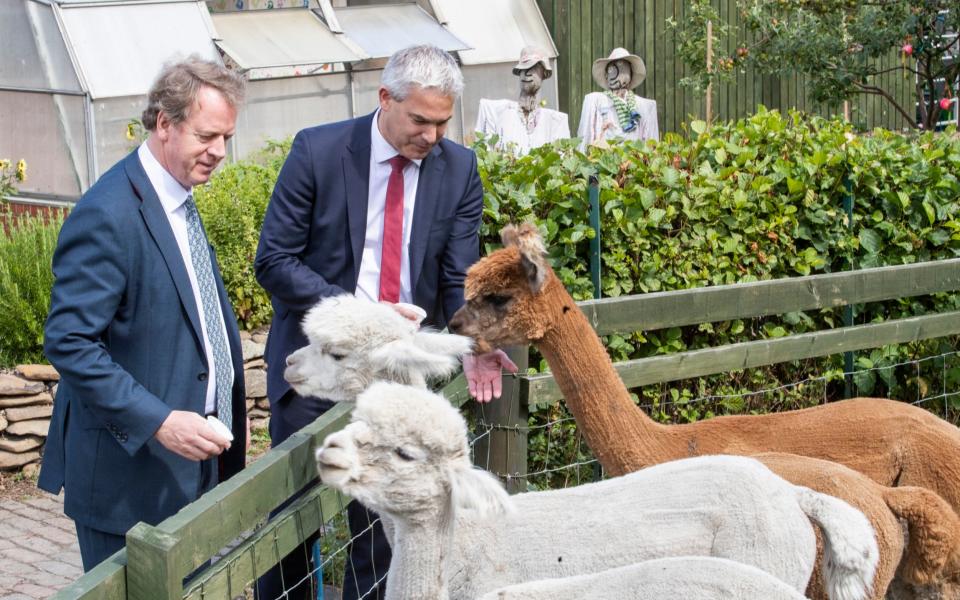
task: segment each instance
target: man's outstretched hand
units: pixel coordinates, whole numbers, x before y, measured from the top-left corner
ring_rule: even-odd
[[[464,373],[467,379],[470,395],[479,402],[486,403],[501,396],[502,390],[502,380],[501,369],[505,370],[511,373],[516,373],[518,368],[503,350],[498,349],[491,352],[477,355],[471,354],[465,355],[463,359]]]

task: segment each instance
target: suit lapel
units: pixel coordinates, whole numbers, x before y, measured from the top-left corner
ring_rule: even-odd
[[[369,186],[370,156],[371,148],[370,131],[373,115],[357,119],[353,134],[342,159],[347,208],[349,236],[353,258],[354,276],[352,280],[355,286],[359,276],[364,242],[366,233]]]
[[[416,290],[418,280],[426,253],[428,236],[435,218],[439,199],[439,194],[446,164],[439,142],[422,163],[418,182],[409,249],[410,271],[410,280],[412,289]]]
[[[149,232],[160,251],[173,280],[177,293],[190,321],[197,342],[202,349],[202,334],[197,306],[182,255],[158,196],[150,183],[135,151],[127,158],[125,169],[133,187],[141,201],[140,211]]]

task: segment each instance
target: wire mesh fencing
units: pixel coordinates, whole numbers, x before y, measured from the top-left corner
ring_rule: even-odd
[[[383,524],[377,519],[351,531],[348,521],[347,497],[317,494],[303,502],[298,511],[279,518],[286,520],[265,535],[256,531],[222,551],[207,571],[227,573],[220,576],[207,574],[203,581],[185,584],[184,599],[227,598],[357,600],[383,599],[388,565],[351,552],[351,548]],[[836,398],[836,388],[851,377],[859,388],[884,393],[897,391],[896,398],[923,407],[956,424],[960,419],[960,350],[949,350],[932,355],[893,360],[902,354],[889,353],[890,361],[859,360],[854,371],[831,368],[828,360],[801,363],[789,372],[802,375],[791,381],[768,379],[776,384],[762,385],[768,373],[708,377],[632,390],[637,405],[658,421],[678,423],[723,414],[750,414],[794,409],[820,404]],[[525,415],[519,402],[509,407],[508,421],[522,424],[505,426],[502,419],[490,418],[488,405],[466,404],[463,410],[469,421],[474,465],[493,471],[513,490],[528,491],[564,488],[602,479],[604,474],[562,402],[533,410],[524,420],[517,417]],[[524,438],[526,469],[499,473],[493,462],[496,434],[504,432]],[[222,584],[235,578],[231,575],[243,571],[238,580],[261,581],[278,562],[282,568],[273,568],[274,588],[269,594],[253,585],[234,590]],[[293,529],[297,534],[294,539],[308,541],[292,545],[283,531]],[[256,550],[252,558],[237,550],[246,546]],[[286,568],[291,561],[301,567]],[[760,385],[746,385],[760,380]]]

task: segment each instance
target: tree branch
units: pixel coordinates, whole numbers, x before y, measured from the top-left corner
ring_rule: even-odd
[[[866,85],[860,82],[853,82],[855,86],[865,93],[880,95],[886,99],[905,119],[912,127],[917,128],[917,123],[915,118],[911,117],[888,92],[876,86]]]

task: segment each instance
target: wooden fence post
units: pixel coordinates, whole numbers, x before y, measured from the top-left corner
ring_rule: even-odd
[[[589,176],[588,185],[589,223],[595,234],[590,241],[590,272],[594,290],[593,297],[598,300],[602,294],[601,267],[601,217],[599,201],[600,190],[597,174],[593,174]]]
[[[502,397],[487,404],[475,403],[475,412],[479,423],[478,432],[481,436],[474,445],[474,463],[492,472],[505,481],[507,490],[510,494],[527,490],[527,470],[528,382],[504,372]],[[525,374],[528,367],[528,346],[507,348],[507,353],[518,366],[518,373]],[[492,427],[488,434],[483,435],[488,427]]]
[[[712,21],[707,21],[707,28],[706,59],[706,70],[708,75],[712,75],[712,61],[713,57],[712,40],[713,36],[712,31]],[[712,100],[713,86],[711,80],[706,89],[705,116],[705,120],[708,125],[712,122]]]
[[[179,556],[181,548],[179,538],[141,521],[126,533],[127,563],[127,591],[129,600],[180,600],[183,592],[183,579],[186,574],[181,572]]]

